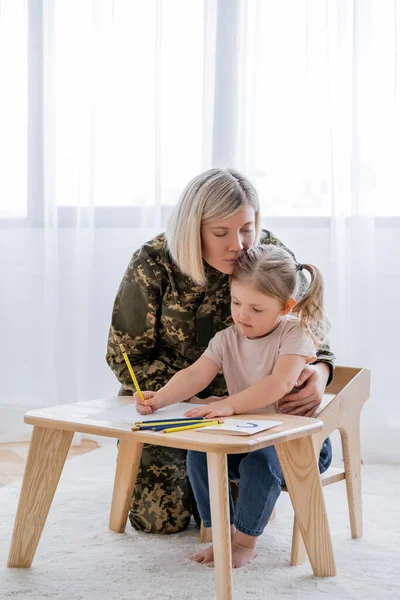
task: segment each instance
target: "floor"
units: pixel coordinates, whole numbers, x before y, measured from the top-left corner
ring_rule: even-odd
[[[12,443],[0,443],[0,487],[19,479],[23,476],[29,448],[29,442],[16,442]],[[93,440],[83,439],[81,444],[72,446],[68,454],[68,458],[89,452],[99,447],[97,443]]]
[[[115,440],[111,439],[105,446],[67,461],[31,569],[7,569],[6,564],[20,490],[20,480],[0,488],[0,598],[12,600],[131,600],[150,600],[215,600],[214,570],[192,562],[188,557],[204,548],[199,542],[199,531],[192,522],[187,530],[175,535],[151,535],[136,531],[128,523],[124,534],[115,533],[108,528],[117,452]],[[258,557],[246,566],[233,572],[234,600],[305,600],[400,600],[399,566],[400,562],[400,486],[399,467],[367,464],[363,469],[364,536],[360,539],[351,539],[344,481],[324,488],[338,575],[326,579],[313,577],[309,561],[297,567],[289,567],[293,519],[293,512],[288,494],[282,494],[278,501],[277,518],[269,524],[257,544]]]

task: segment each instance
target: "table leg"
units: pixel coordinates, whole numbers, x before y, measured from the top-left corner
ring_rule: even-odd
[[[74,432],[34,426],[33,432],[23,479],[8,560],[8,567],[21,568],[30,567],[38,544],[70,446]]]
[[[143,443],[139,443],[129,440],[121,440],[119,443],[118,455],[110,517],[109,524],[109,528],[114,531],[120,533],[125,531],[126,524],[131,503],[133,491],[140,463],[143,445]]]
[[[286,484],[294,509],[297,523],[300,529],[311,565],[315,576],[323,577],[336,575],[336,570],[329,527],[321,483],[312,436],[307,436],[276,444],[276,450],[279,458]]]
[[[213,539],[214,560],[216,584],[216,596],[217,600],[232,600],[232,569],[231,546],[228,481],[227,464],[227,455],[223,454],[207,453],[208,472]]]

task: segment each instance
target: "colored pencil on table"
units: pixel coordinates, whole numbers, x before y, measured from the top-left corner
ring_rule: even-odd
[[[133,431],[162,431],[166,429],[173,428],[177,428],[186,427],[189,425],[193,425],[197,427],[203,426],[211,424],[220,424],[224,423],[224,420],[218,419],[202,419],[197,421],[195,420],[189,420],[188,425],[184,425],[184,422],[180,421],[176,422],[171,421],[159,422],[147,422],[139,424],[135,424],[131,429]]]
[[[161,423],[157,424],[143,425],[137,426],[139,431],[158,431],[166,429],[171,428],[179,427],[181,425],[177,425],[173,423]],[[194,425],[200,425],[204,422],[197,421],[199,422],[192,422],[189,424]]]
[[[199,418],[195,418],[175,419],[161,419],[151,420],[145,421],[135,422],[135,425],[139,426],[143,425],[145,426],[151,424],[156,425],[164,423],[172,423],[181,424],[179,423],[185,424],[183,423],[197,422],[204,421],[205,420],[204,416]]]
[[[218,421],[211,421],[211,420],[206,423],[203,422],[203,423],[178,427],[173,427],[167,428],[162,430],[163,433],[170,433],[201,428],[213,425],[218,425],[221,423]]]

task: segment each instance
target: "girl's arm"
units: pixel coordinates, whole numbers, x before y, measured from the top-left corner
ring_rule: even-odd
[[[288,354],[279,357],[274,367],[272,374],[265,377],[255,384],[243,391],[230,397],[226,402],[232,406],[235,414],[245,413],[250,411],[268,406],[275,403],[292,390],[307,360],[307,356],[293,355]]]
[[[161,408],[190,398],[208,386],[219,372],[219,369],[215,362],[208,358],[202,356],[191,366],[176,373],[165,386],[156,392],[143,392],[145,400],[144,407],[149,407],[152,412]],[[143,404],[140,400],[138,393],[134,395],[139,409],[139,404]]]
[[[192,417],[206,416],[211,418],[219,416],[229,416],[233,414],[238,414],[245,413],[271,405],[279,400],[293,388],[307,360],[306,356],[288,354],[279,357],[271,375],[265,377],[255,384],[240,393],[231,396],[226,399],[212,403],[205,407],[190,410],[184,415]]]

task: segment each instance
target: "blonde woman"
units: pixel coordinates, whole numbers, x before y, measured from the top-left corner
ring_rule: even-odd
[[[229,396],[200,408],[192,408],[185,413],[189,417],[227,417],[260,409],[277,413],[280,399],[292,390],[303,368],[316,359],[316,348],[325,343],[326,331],[323,310],[322,277],[317,268],[311,265],[299,265],[285,249],[269,245],[249,249],[239,257],[237,265],[231,277],[231,311],[234,324],[216,334],[201,357],[190,367],[178,373],[159,392],[144,391],[145,405],[135,393],[138,411],[146,413],[185,399],[197,393],[210,383],[218,373],[222,372],[226,379]],[[256,556],[255,547],[258,536],[262,534],[285,482],[275,448],[271,446],[251,453],[228,455],[228,472],[231,480],[240,480],[236,507],[230,497],[230,511],[233,567],[241,567]],[[204,452],[188,451],[187,468],[199,511],[205,527],[211,527],[207,456]],[[328,469],[332,456],[329,437],[324,443],[319,458],[320,473]],[[212,546],[192,558],[198,562],[208,564],[214,561]],[[300,272],[304,269],[310,273],[310,283],[306,291],[301,292]]]
[[[234,170],[212,169],[195,177],[184,190],[172,214],[167,233],[158,235],[134,253],[118,290],[113,309],[106,360],[121,384],[120,395],[132,395],[135,390],[118,345],[124,344],[142,389],[158,391],[180,370],[188,367],[200,357],[215,334],[231,325],[229,279],[242,252],[260,242],[283,246],[271,232],[260,229],[259,199],[253,185],[242,175]],[[152,446],[145,446],[129,515],[132,527],[149,532],[174,533],[187,527],[192,513],[196,514],[196,506],[186,470],[186,451]],[[286,395],[280,405],[282,411],[297,414],[312,414],[321,401],[325,387],[333,372],[333,356],[327,344],[318,351],[316,363],[304,368],[297,384],[305,387],[297,393]],[[199,397],[205,403],[228,393],[223,375],[217,375]]]

